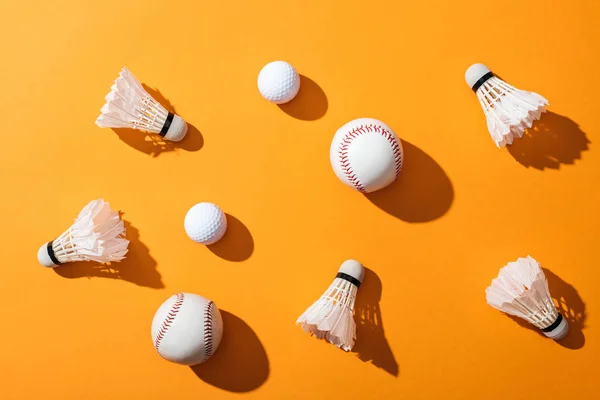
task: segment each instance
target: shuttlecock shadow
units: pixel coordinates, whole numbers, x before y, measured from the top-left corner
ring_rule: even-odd
[[[365,267],[365,276],[356,298],[355,305],[355,319],[357,324],[356,331],[356,342],[352,350],[363,362],[370,362],[377,367],[382,369],[396,377],[399,375],[399,367],[387,340],[385,336],[381,312],[379,304],[382,294],[382,284],[380,279],[375,272]]]
[[[278,105],[280,109],[289,115],[300,120],[311,121],[316,120],[322,117],[326,114],[328,107],[328,101],[325,93],[319,85],[311,79],[303,75],[300,75],[300,88],[298,93],[294,99],[287,103]]]
[[[574,350],[582,348],[585,344],[585,337],[583,333],[586,317],[585,304],[574,287],[563,280],[551,271],[545,268],[542,268],[547,280],[551,296],[558,310],[569,323],[569,331],[566,337],[555,342],[563,347]],[[523,319],[506,314],[513,320],[523,327],[534,331],[545,338],[547,337],[537,328]]]
[[[409,142],[402,140],[404,156],[404,164],[397,180],[385,188],[365,195],[370,201],[386,212],[404,221],[412,223],[420,223],[434,220],[444,215],[450,208],[454,198],[454,191],[451,181],[440,165],[425,152]]]
[[[88,278],[97,277],[124,280],[141,286],[158,289],[165,287],[160,274],[157,270],[157,263],[150,254],[148,247],[141,242],[139,238],[139,231],[129,222],[124,220],[126,231],[126,236],[129,241],[128,252],[124,260],[106,265],[90,262],[81,262],[67,263],[52,269],[60,276],[71,279],[78,278]]]
[[[215,243],[206,247],[216,255],[226,260],[238,262],[248,259],[252,254],[254,250],[254,242],[251,234],[247,227],[238,219],[231,215],[226,213],[227,225],[227,229],[225,234],[222,239]]]
[[[248,324],[238,317],[226,311],[220,310],[223,321],[223,337],[219,347],[213,356],[205,363],[190,367],[199,379],[209,384],[227,391],[239,393],[252,391],[261,386],[268,378],[270,371],[268,358],[265,350],[257,335]]]
[[[540,170],[547,168],[558,169],[564,164],[573,164],[582,157],[582,152],[588,150],[589,141],[586,135],[575,122],[568,118],[552,112],[544,113],[540,120],[535,122],[532,128],[527,130],[522,138],[516,138],[512,144],[505,147],[516,161],[527,168],[531,167]]]
[[[165,139],[159,135],[126,128],[111,128],[122,141],[135,149],[156,158],[162,153],[176,151],[180,149],[192,152],[200,150],[204,144],[204,140],[202,135],[199,130],[187,121],[188,130],[184,139],[179,142],[172,142]],[[148,86],[143,84],[144,89],[157,101],[173,113],[177,114],[175,107],[163,96],[161,92]]]
[[[569,331],[568,335],[557,343],[564,347],[571,349],[577,349],[582,348],[585,344],[585,338],[583,331],[585,324],[586,315],[585,304],[574,287],[563,280],[548,269],[542,268],[547,279],[551,295],[555,301],[558,309],[561,313],[569,322]]]

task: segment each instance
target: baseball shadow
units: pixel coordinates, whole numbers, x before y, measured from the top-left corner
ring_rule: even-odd
[[[380,279],[376,273],[365,267],[365,275],[356,298],[355,307],[355,317],[357,321],[356,334],[356,342],[352,350],[363,362],[370,362],[375,366],[382,369],[396,378],[399,374],[399,367],[387,340],[385,336],[382,317],[379,303],[381,299],[382,291],[382,284]]]
[[[157,134],[148,133],[137,130],[126,128],[111,128],[119,138],[119,139],[135,149],[156,158],[162,153],[174,151],[181,149],[186,151],[193,152],[200,150],[204,144],[204,140],[202,135],[199,130],[187,121],[188,130],[184,139],[179,142],[172,142],[165,139],[161,136]],[[161,92],[146,85],[142,84],[144,88],[151,96],[168,110],[177,114],[175,107],[163,96]]]
[[[266,381],[270,373],[269,362],[266,352],[256,333],[240,318],[224,310],[220,310],[223,321],[223,336],[219,347],[212,357],[204,363],[196,365],[190,367],[196,376],[204,382],[227,391],[238,393],[249,392],[258,388]]]
[[[287,103],[277,105],[280,109],[289,115],[300,120],[313,121],[322,117],[326,114],[328,107],[328,101],[325,93],[319,85],[311,79],[305,76],[300,74],[300,88],[298,93],[294,99]]]
[[[505,146],[514,159],[526,168],[531,167],[538,170],[551,169],[559,169],[562,164],[574,164],[576,160],[581,159],[582,152],[588,150],[589,141],[586,135],[575,122],[568,118],[552,112],[544,113],[540,120],[535,122],[532,128],[527,130],[522,138],[516,138],[512,145]]]
[[[585,343],[585,337],[583,332],[586,317],[585,304],[574,287],[566,282],[546,268],[542,268],[547,280],[551,296],[558,310],[569,323],[569,331],[566,337],[555,342],[563,347],[574,350],[584,347]],[[510,318],[521,326],[535,332],[541,336],[547,338],[539,329],[521,318],[507,314]]]
[[[253,254],[254,248],[254,243],[252,235],[248,229],[240,220],[233,216],[226,213],[227,225],[227,229],[225,234],[222,239],[215,243],[207,246],[210,251],[217,256],[226,260],[237,262],[243,261],[249,258]]]
[[[109,265],[105,265],[92,262],[81,262],[67,263],[53,269],[54,272],[62,277],[70,279],[81,278],[90,278],[94,277],[124,280],[142,286],[157,289],[165,288],[160,274],[157,270],[157,263],[150,254],[148,247],[141,242],[139,238],[139,231],[129,222],[124,220],[126,231],[126,238],[130,241],[125,259],[120,262],[114,262]]]
[[[409,142],[402,140],[404,159],[403,167],[396,181],[387,187],[374,192],[365,194],[368,199],[377,206],[388,213],[404,221],[412,223],[420,223],[434,220],[444,215],[450,208],[454,198],[453,186],[449,178],[440,165],[425,152]]]

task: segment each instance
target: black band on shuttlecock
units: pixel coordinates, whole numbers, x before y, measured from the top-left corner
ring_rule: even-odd
[[[163,138],[168,131],[174,118],[174,114],[169,112],[169,113],[165,121],[165,123],[160,132],[160,136],[163,136]]]
[[[555,322],[549,326],[543,329],[542,328],[542,332],[550,332],[552,331],[559,326],[563,318],[562,314],[558,313],[558,316]]]
[[[361,283],[359,280],[350,275],[340,272],[338,272],[336,276],[336,278],[338,278],[346,280],[355,285],[357,288],[360,287]]]
[[[493,73],[493,72],[490,71],[484,75],[472,86],[472,90],[475,92],[477,92],[477,91],[486,81],[495,76]]]
[[[47,245],[47,251],[50,258],[52,262],[56,265],[60,265],[62,264],[56,257],[55,253],[53,249],[53,241],[49,241]]]

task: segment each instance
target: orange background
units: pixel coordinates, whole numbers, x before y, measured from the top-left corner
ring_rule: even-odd
[[[222,399],[242,396],[259,399],[391,398],[420,399],[593,399],[599,397],[597,374],[600,351],[598,269],[600,153],[595,148],[600,128],[597,116],[600,5],[596,0],[563,2],[506,0],[501,3],[476,1],[258,1],[254,2],[138,1],[4,1],[0,7],[3,62],[0,66],[3,145],[1,182],[2,326],[2,399]],[[329,146],[336,128],[357,117],[375,117],[388,123],[405,143],[405,165],[397,184],[367,198],[336,180],[329,163]],[[162,361],[152,346],[149,329],[154,312],[166,298],[181,290],[214,299],[224,315],[226,337],[212,360],[194,369]],[[484,290],[504,264],[528,253],[545,265],[553,296],[566,308],[573,332],[560,344],[523,327],[486,304]],[[60,234],[88,201],[101,197],[123,213],[131,243],[129,259],[109,268],[91,264],[73,264],[50,270],[36,264],[38,246]],[[488,135],[481,107],[462,78],[466,67],[482,61],[513,85],[543,94],[552,104],[534,131],[509,149],[498,150]],[[194,126],[181,144],[167,146],[136,131],[100,129],[93,123],[121,66],[127,66],[164,103]],[[305,335],[293,322],[329,286],[342,260],[356,258],[369,269],[356,303],[361,315],[369,317],[359,326],[354,354]],[[280,108],[260,98],[255,82],[263,64],[280,59],[291,62],[303,77],[300,95],[288,105]],[[191,242],[182,228],[186,211],[199,201],[213,201],[230,215],[228,235],[211,249]]]

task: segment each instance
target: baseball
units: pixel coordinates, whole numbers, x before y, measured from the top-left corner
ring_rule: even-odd
[[[389,185],[397,179],[403,164],[403,150],[401,142],[391,128],[381,121],[370,118],[360,118],[347,123],[336,132],[330,148],[330,161],[336,175],[345,184],[363,193],[373,192]]]
[[[201,296],[188,293],[177,293],[165,301],[158,309],[152,322],[152,339],[156,350],[161,357],[172,362],[185,365],[193,365],[202,363],[209,359],[217,349],[221,341],[223,331],[223,327],[221,315],[215,303]]]
[[[291,101],[298,93],[300,86],[300,78],[293,66],[286,62],[282,61],[275,61],[269,63],[263,67],[258,76],[258,87],[259,91],[264,98],[269,101],[276,104],[282,104]]]
[[[227,227],[227,223],[226,216],[220,208],[214,204],[205,202],[194,205],[187,213],[184,220],[184,228],[188,236],[195,242],[207,245],[213,244],[221,239],[225,234]]]

